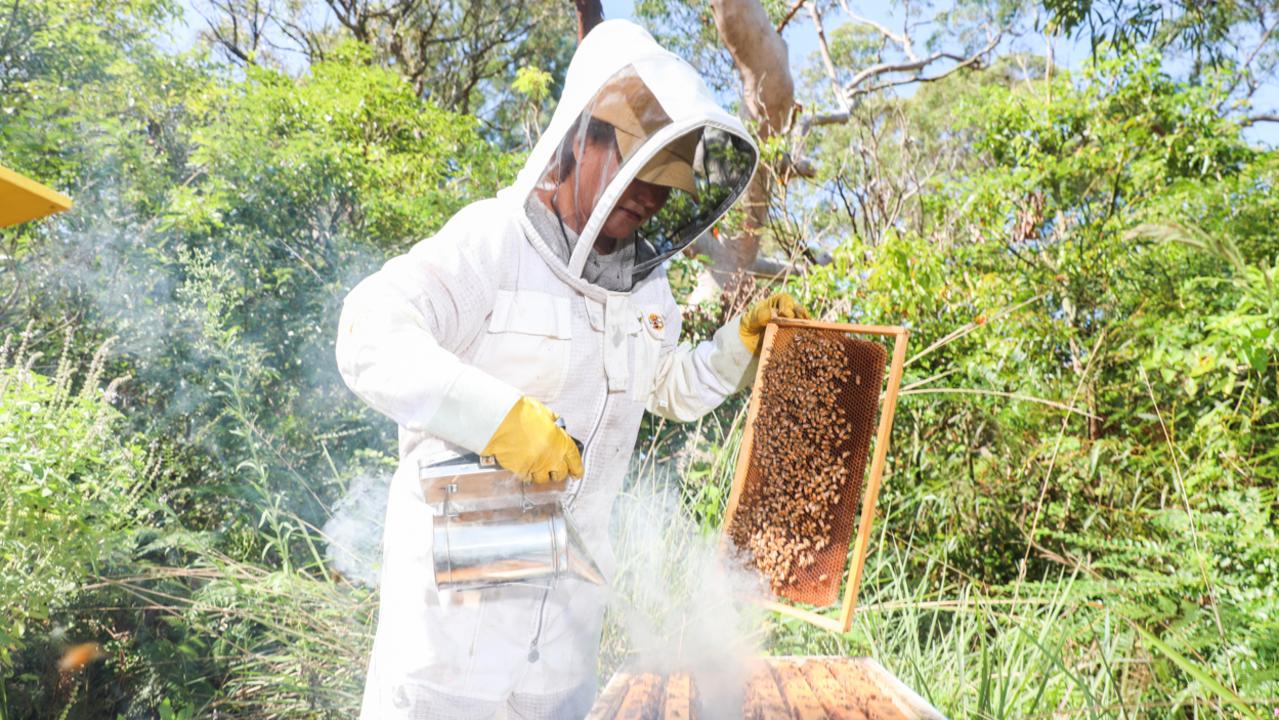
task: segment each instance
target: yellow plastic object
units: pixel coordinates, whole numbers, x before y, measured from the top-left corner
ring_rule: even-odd
[[[742,316],[739,327],[739,335],[746,348],[756,355],[759,351],[760,343],[768,323],[774,318],[801,319],[809,319],[810,315],[807,309],[787,293],[779,292],[762,301],[755,303]]]
[[[567,476],[582,477],[583,469],[581,455],[571,436],[556,424],[557,416],[543,404],[529,397],[522,397],[508,413],[480,454],[495,458],[498,464],[525,480],[539,483],[563,481]]]
[[[70,198],[0,165],[0,227],[7,227],[69,209],[73,203]]]

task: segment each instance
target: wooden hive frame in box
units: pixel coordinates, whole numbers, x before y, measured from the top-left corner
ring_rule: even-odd
[[[819,331],[839,334],[841,338],[858,335],[892,338],[891,360],[887,361],[888,374],[878,401],[878,419],[873,436],[873,456],[863,485],[859,476],[849,479],[853,487],[862,490],[859,497],[851,496],[834,509],[849,513],[845,518],[835,518],[837,525],[845,525],[845,533],[836,544],[824,551],[826,567],[840,569],[831,578],[825,573],[818,578],[824,586],[819,593],[801,590],[791,593],[781,592],[779,599],[761,603],[768,609],[806,621],[822,628],[845,633],[851,626],[872,528],[877,499],[885,466],[894,414],[904,365],[908,331],[900,327],[831,323],[807,320],[775,319],[766,329],[762,343],[759,365],[749,406],[732,487],[723,524],[726,542],[732,544],[730,534],[744,489],[758,474],[752,472],[752,455],[755,443],[754,430],[763,400],[765,372],[780,335],[788,341],[798,332]],[[795,603],[806,601],[819,607],[829,607],[839,600],[837,589],[847,574],[839,615],[834,617],[799,607]],[[860,507],[851,559],[848,558],[848,542],[859,499]],[[876,351],[881,363],[887,354],[880,345]],[[865,454],[863,450],[859,471],[865,472]],[[883,378],[881,367],[874,378]],[[845,339],[846,353],[852,354]]]

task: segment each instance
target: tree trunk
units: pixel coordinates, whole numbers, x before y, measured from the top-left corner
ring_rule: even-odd
[[[580,43],[587,33],[604,19],[602,4],[599,0],[575,0],[578,25],[578,42]]]
[[[794,85],[789,66],[787,46],[758,0],[712,0],[711,6],[720,37],[732,56],[742,81],[743,98],[748,120],[755,126],[761,144],[785,129],[794,105]],[[761,167],[746,192],[746,218],[741,232],[734,236],[716,240],[709,238],[707,244],[711,258],[711,280],[729,296],[736,296],[747,279],[746,272],[754,263],[758,254],[762,230],[767,224],[771,177],[767,168]]]

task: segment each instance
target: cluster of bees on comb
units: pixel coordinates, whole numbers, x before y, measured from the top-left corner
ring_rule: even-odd
[[[767,578],[774,593],[795,583],[798,571],[811,567],[828,543],[832,529],[829,521],[848,479],[848,446],[851,433],[846,411],[837,403],[838,390],[854,379],[841,334],[797,331],[787,345],[773,349],[763,372],[761,402],[754,423],[751,463],[755,478],[745,486],[730,533],[736,546],[750,553],[757,568]]]

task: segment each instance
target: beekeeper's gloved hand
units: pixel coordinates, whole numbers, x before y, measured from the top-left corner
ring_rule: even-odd
[[[751,306],[743,315],[740,322],[739,332],[742,342],[752,353],[757,354],[767,325],[773,317],[809,319],[810,315],[807,309],[786,292],[779,292]]]
[[[525,396],[515,403],[480,454],[494,457],[498,464],[514,473],[523,480],[541,483],[565,480],[568,476],[581,477],[583,473],[582,459],[574,441],[565,431],[556,425],[557,416],[541,402]]]

